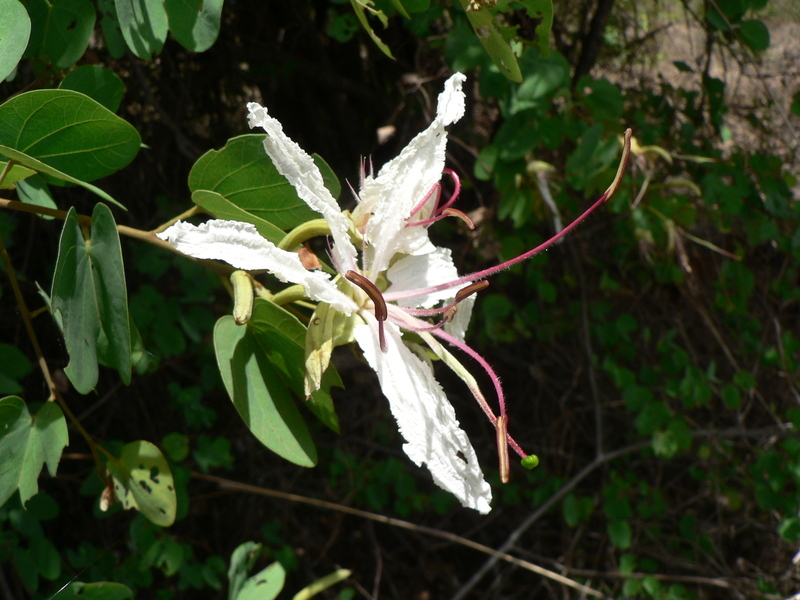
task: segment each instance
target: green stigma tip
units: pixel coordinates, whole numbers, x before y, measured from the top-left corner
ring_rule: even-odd
[[[539,465],[539,459],[537,455],[530,455],[521,459],[521,465],[526,469],[531,470]]]

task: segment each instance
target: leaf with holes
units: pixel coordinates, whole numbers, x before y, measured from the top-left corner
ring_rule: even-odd
[[[166,527],[172,524],[175,520],[177,501],[172,473],[164,456],[156,446],[146,441],[136,441],[124,446],[119,459],[111,457],[106,465],[113,480],[115,497],[125,509],[136,509],[155,524]]]
[[[26,403],[19,397],[11,396],[0,400],[0,469],[0,506],[5,503],[18,488],[22,504],[38,492],[38,477],[45,462],[51,475],[55,476],[61,455],[68,442],[68,436],[66,424],[62,411],[55,403],[47,402],[34,416],[30,415]]]
[[[86,51],[95,25],[96,13],[91,0],[28,0],[27,3],[32,25],[31,37],[25,55],[48,59],[59,69],[67,69],[78,61]]]
[[[281,564],[277,562],[272,564],[247,580],[236,597],[236,600],[274,600],[283,588],[285,580],[285,571]]]

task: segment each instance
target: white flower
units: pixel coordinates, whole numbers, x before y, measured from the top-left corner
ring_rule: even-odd
[[[333,241],[331,256],[338,273],[350,282],[348,292],[322,271],[306,271],[295,253],[282,250],[260,236],[251,224],[214,220],[197,227],[180,221],[159,235],[182,253],[199,258],[223,260],[242,270],[267,270],[282,281],[302,284],[308,297],[358,319],[353,335],[376,374],[405,441],[404,451],[418,465],[426,464],[437,484],[455,495],[464,506],[486,513],[490,511],[491,489],[485,481],[474,450],[429,365],[404,344],[400,330],[430,331],[459,346],[471,313],[472,299],[459,299],[458,311],[453,314],[455,290],[441,283],[459,280],[449,250],[437,248],[429,241],[426,225],[439,209],[439,185],[445,163],[446,127],[464,115],[463,74],[454,74],[445,84],[434,121],[375,176],[364,176],[354,215],[344,214],[324,184],[322,176],[311,157],[284,134],[280,123],[258,104],[249,103],[249,126],[262,128],[269,134],[263,145],[279,172],[294,186],[300,198],[326,219]],[[447,334],[419,317],[443,314],[449,306]],[[349,232],[355,228],[363,237],[361,252],[357,251]],[[459,287],[469,287],[470,281],[463,281]]]

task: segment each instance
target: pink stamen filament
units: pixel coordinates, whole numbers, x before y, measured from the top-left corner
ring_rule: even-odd
[[[449,282],[427,288],[404,292],[397,292],[388,294],[384,297],[388,301],[395,301],[433,293],[460,286],[466,283],[483,279],[528,259],[548,248],[566,236],[600,206],[612,197],[619,188],[622,176],[626,168],[630,153],[631,129],[625,131],[625,140],[622,158],[614,181],[610,187],[585,211],[580,216],[559,232],[546,241],[532,249],[518,256],[503,263],[459,278]]]

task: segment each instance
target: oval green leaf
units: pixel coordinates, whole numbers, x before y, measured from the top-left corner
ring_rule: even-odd
[[[17,0],[0,0],[0,13],[3,17],[0,21],[0,81],[4,80],[13,72],[24,53],[29,41],[31,30],[31,22],[25,7]]]
[[[120,77],[110,70],[99,65],[83,65],[71,71],[60,84],[59,88],[80,92],[93,99],[112,112],[116,112],[120,105],[124,91],[124,86]]]
[[[84,54],[88,46],[94,27],[96,16],[94,7],[90,0],[30,0],[28,7],[33,27],[27,55],[33,54],[41,58],[50,59],[58,69],[66,69],[76,63]]]
[[[34,90],[12,98],[0,106],[0,145],[8,147],[44,163],[77,179],[89,181],[109,175],[126,166],[135,156],[141,144],[141,139],[137,131],[128,123],[89,97],[71,90]]]
[[[286,367],[287,360],[279,356],[279,349],[292,343],[277,336],[262,336],[250,326],[237,326],[232,316],[224,316],[217,322],[214,332],[214,342],[218,365],[227,391],[237,410],[247,426],[261,443],[283,458],[301,466],[311,467],[317,463],[317,453],[306,424],[286,385],[277,370]],[[271,349],[266,346],[271,341],[277,342],[277,346]],[[273,365],[271,360],[276,360],[278,365]]]
[[[171,31],[179,43],[187,49],[194,52],[203,52],[213,45],[219,34],[223,0],[166,0],[165,5]]]
[[[289,230],[317,216],[297,195],[294,189],[284,177],[280,175],[263,148],[264,134],[249,134],[230,139],[222,150],[210,150],[196,162],[189,175],[189,186],[192,191],[207,190],[216,192],[241,209],[283,230]]]
[[[119,459],[112,457],[106,465],[113,479],[115,497],[125,509],[136,509],[152,522],[163,527],[171,525],[175,520],[177,501],[172,473],[164,456],[156,446],[149,442],[141,440],[124,445]]]
[[[167,15],[163,0],[116,0],[115,4],[120,28],[125,41],[130,49],[137,57],[147,60],[151,59],[153,54],[158,54],[162,48],[168,32],[168,22]]]

